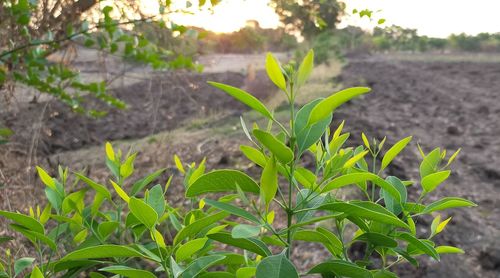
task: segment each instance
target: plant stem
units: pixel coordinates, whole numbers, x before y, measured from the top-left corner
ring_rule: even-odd
[[[287,242],[288,248],[286,254],[287,258],[290,258],[292,253],[292,229],[289,228],[292,226],[292,220],[294,212],[292,208],[293,184],[293,180],[295,168],[296,161],[295,156],[290,163],[289,179],[288,198],[288,208],[286,212],[287,214]],[[290,146],[293,154],[295,155],[295,111],[294,100],[293,83],[290,83],[290,125],[291,129],[290,138]]]

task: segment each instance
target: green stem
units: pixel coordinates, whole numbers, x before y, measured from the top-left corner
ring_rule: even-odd
[[[293,180],[295,168],[296,160],[294,157],[290,163],[289,170],[290,168],[289,174],[288,203],[286,212],[287,214],[287,244],[288,246],[286,254],[287,258],[290,258],[292,253],[292,229],[289,228],[292,226],[293,210],[291,209],[293,205],[292,203],[293,191]],[[291,149],[293,154],[295,155],[295,112],[294,101],[293,82],[290,85],[290,125],[291,129],[290,144]]]

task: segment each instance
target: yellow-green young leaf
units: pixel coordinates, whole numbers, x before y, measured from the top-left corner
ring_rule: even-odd
[[[365,156],[369,151],[364,151],[356,155],[351,158],[344,164],[343,168],[345,168],[345,169],[353,167],[356,163],[357,162]]]
[[[86,239],[88,234],[88,230],[86,229],[83,230],[79,232],[74,236],[73,240],[76,244],[80,244],[81,243]]]
[[[362,132],[361,134],[363,142],[366,147],[366,148],[370,150],[370,144],[368,139],[364,133]]]
[[[110,181],[116,192],[124,201],[128,203],[130,199],[129,195],[117,184],[114,181],[110,180]]]
[[[420,174],[421,178],[423,178],[428,175],[435,173],[438,169],[438,167],[442,159],[441,158],[441,153],[439,148],[435,148],[435,149],[425,156],[421,163],[420,168]]]
[[[185,170],[180,159],[177,155],[174,155],[174,161],[177,168],[182,174],[185,174]]]
[[[362,87],[352,87],[354,88],[349,88],[338,92],[334,94],[323,100],[315,106],[311,112],[308,122],[308,125],[311,125],[323,119],[335,110],[339,106],[357,96],[370,92],[370,88]]]
[[[437,215],[433,220],[431,224],[431,236],[435,236],[433,235],[437,234],[437,231],[436,231],[439,224],[441,220],[441,216],[439,215]]]
[[[30,278],[44,278],[44,276],[40,269],[39,270],[38,266],[34,266],[34,267],[31,273]]]
[[[345,121],[344,119],[335,131],[333,135],[332,140],[334,140],[338,137],[339,137],[343,129],[345,122]]]
[[[311,188],[316,182],[316,176],[314,173],[307,169],[302,167],[298,167],[300,168],[295,169],[294,175],[295,179],[305,187],[307,188]]]
[[[451,173],[451,171],[447,170],[446,171],[442,171],[431,174],[424,177],[421,182],[422,186],[426,193],[429,193],[436,189],[439,185],[447,179]]]
[[[350,133],[346,133],[336,137],[330,142],[329,147],[330,154],[333,155],[337,153],[337,152],[343,145],[349,137],[350,135]]]
[[[314,51],[311,49],[304,58],[300,66],[299,67],[297,78],[297,86],[302,86],[306,81],[309,77],[313,69],[314,63]]]
[[[271,157],[268,161],[266,165],[263,170],[260,182],[261,184],[261,196],[262,194],[266,205],[266,209],[268,209],[271,202],[276,194],[278,186],[278,176],[275,158]]]
[[[115,274],[121,275],[125,277],[132,278],[156,278],[156,276],[152,273],[148,271],[139,269],[135,269],[127,266],[115,265],[111,266],[99,269],[99,271],[103,271],[108,272]]]
[[[254,163],[260,166],[260,167],[264,167],[266,164],[267,159],[263,153],[255,148],[248,146],[242,145],[241,144],[240,149],[247,158]]]
[[[194,197],[202,194],[214,192],[222,192],[237,191],[237,184],[244,192],[259,193],[260,189],[258,185],[254,180],[244,173],[236,170],[229,170],[223,169],[221,170],[216,170],[205,174],[199,177],[186,191],[186,197]]]
[[[412,139],[412,135],[401,140],[391,147],[385,154],[382,160],[381,167],[380,171],[384,170],[392,161],[406,146]]]
[[[106,142],[105,149],[107,157],[110,161],[115,161],[115,153],[112,146],[110,142]]]
[[[204,237],[206,238],[200,238],[189,241],[182,245],[178,248],[175,254],[175,257],[177,262],[181,262],[191,258],[192,255],[203,248],[208,240],[208,238]]]
[[[251,238],[256,237],[260,234],[261,228],[260,226],[257,226],[245,224],[238,224],[232,229],[231,233],[232,237],[236,239],[245,238]]]
[[[437,234],[443,231],[447,224],[448,224],[452,217],[450,217],[448,218],[444,221],[439,224],[436,229],[436,234]]]
[[[155,229],[153,229],[150,233],[152,240],[157,243],[157,245],[161,247],[162,248],[166,248],[166,246],[163,235],[157,230]]]
[[[50,204],[47,204],[43,211],[42,212],[39,219],[41,224],[44,225],[49,219],[51,214],[51,210],[52,208]]]
[[[58,192],[57,187],[56,189],[56,184],[54,180],[45,170],[40,167],[36,166],[37,171],[40,178],[43,183],[50,188],[57,192]]]
[[[134,197],[133,197],[129,199],[128,205],[130,210],[137,219],[149,229],[152,230],[156,224],[156,223],[158,219],[158,214],[153,208],[143,201]]]
[[[290,148],[271,134],[267,132],[258,129],[254,129],[253,132],[254,135],[260,143],[261,143],[274,154],[277,159],[284,163],[288,163],[294,159],[294,155]]]
[[[408,217],[407,220],[408,224],[410,229],[409,229],[411,233],[415,236],[416,234],[416,225],[412,217]]]
[[[275,85],[281,89],[286,92],[287,91],[285,78],[284,77],[280,66],[278,62],[275,58],[271,53],[267,53],[266,57],[265,68],[266,66],[266,71],[270,79]]]
[[[213,86],[217,88],[222,90],[233,97],[249,107],[254,110],[260,113],[269,119],[273,119],[272,115],[266,107],[256,98],[250,94],[238,88],[220,83],[214,82],[207,82]]]
[[[435,247],[435,249],[438,254],[444,254],[448,253],[452,254],[455,253],[460,254],[464,254],[465,252],[461,249],[456,247],[450,246],[439,246]]]
[[[272,224],[273,223],[275,218],[275,214],[274,210],[272,211],[271,211],[267,214],[266,218],[266,222],[269,224]]]
[[[135,153],[127,158],[125,162],[121,165],[120,170],[120,174],[123,178],[127,178],[128,177],[132,174],[134,170],[134,166],[133,164],[137,154]]]
[[[461,148],[459,148],[448,160],[446,167],[448,167],[455,159],[457,157],[461,150]]]
[[[256,267],[241,267],[243,268],[239,268],[236,272],[236,278],[250,278],[255,277],[256,269]]]

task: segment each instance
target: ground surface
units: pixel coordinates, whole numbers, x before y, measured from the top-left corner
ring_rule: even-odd
[[[455,175],[426,202],[448,195],[468,198],[480,205],[476,208],[464,210],[456,209],[441,217],[454,216],[447,230],[437,238],[441,244],[456,245],[466,250],[466,255],[445,255],[440,264],[422,258],[419,270],[405,264],[396,269],[404,277],[500,277],[500,267],[500,156],[500,90],[500,64],[491,62],[500,60],[473,57],[411,56],[406,55],[390,56],[379,56],[350,57],[339,76],[337,69],[329,67],[316,68],[312,82],[306,89],[302,101],[331,93],[334,88],[360,85],[372,87],[373,93],[341,108],[335,115],[335,124],[346,119],[346,129],[352,132],[351,144],[360,143],[359,132],[364,131],[370,138],[388,136],[389,145],[405,136],[414,135],[414,141],[387,172],[405,178],[418,180],[419,157],[415,142],[419,142],[427,153],[434,147],[444,147],[452,152],[462,146],[462,153],[453,167]],[[116,85],[113,93],[128,102],[131,109],[124,111],[112,110],[108,117],[95,121],[71,113],[64,107],[49,100],[37,103],[19,102],[14,111],[0,110],[0,121],[16,131],[13,142],[0,148],[0,208],[11,208],[25,211],[28,204],[34,204],[42,192],[42,187],[33,172],[33,166],[39,164],[54,169],[59,162],[76,170],[86,168],[91,177],[105,181],[107,176],[104,170],[102,141],[113,140],[115,145],[126,151],[131,147],[140,153],[136,165],[139,172],[148,173],[157,168],[168,167],[168,174],[176,175],[172,160],[173,154],[179,154],[184,161],[199,161],[206,156],[210,169],[236,167],[256,174],[256,168],[247,162],[238,151],[239,144],[246,141],[239,126],[238,115],[242,114],[250,121],[256,117],[230,98],[208,87],[204,81],[213,80],[244,87],[274,107],[279,107],[283,98],[266,80],[260,64],[255,62],[255,57],[230,57],[231,64],[222,57],[203,58],[213,65],[203,74],[134,72],[135,81],[126,80]],[[294,258],[304,269],[318,263],[326,253],[312,245],[295,248]],[[181,186],[174,186],[170,192],[169,201],[177,203],[182,201]],[[414,199],[418,194],[420,189],[416,186],[410,190]],[[418,220],[428,226],[432,219]],[[0,233],[5,226],[0,220]],[[234,72],[223,72],[226,68]]]

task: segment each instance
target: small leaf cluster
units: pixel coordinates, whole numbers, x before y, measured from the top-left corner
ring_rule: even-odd
[[[314,274],[324,277],[397,277],[390,268],[405,261],[418,267],[418,256],[428,256],[437,261],[446,253],[464,253],[455,246],[436,246],[434,239],[452,219],[442,220],[437,212],[453,208],[476,206],[473,202],[457,197],[446,197],[430,203],[426,198],[450,176],[449,168],[459,151],[448,157],[445,150],[438,148],[426,153],[419,147],[422,156],[419,181],[406,181],[394,176],[385,176],[384,171],[409,144],[413,137],[405,137],[387,149],[386,138],[379,141],[362,134],[363,145],[353,147],[345,146],[350,134],[344,131],[344,121],[332,132],[330,127],[334,111],[342,104],[370,92],[370,88],[356,87],[342,90],[327,97],[311,101],[296,111],[295,99],[313,70],[314,53],[310,51],[297,69],[291,65],[282,65],[269,53],[266,59],[266,70],[271,80],[286,96],[290,105],[288,123],[283,123],[258,99],[241,89],[214,82],[210,83],[259,113],[269,121],[264,129],[255,124],[250,131],[242,118],[241,124],[250,144],[241,146],[242,153],[261,170],[259,179],[255,179],[242,171],[234,169],[218,169],[207,173],[205,162],[186,164],[177,156],[173,157],[176,167],[183,177],[182,186],[185,191],[185,201],[180,207],[168,203],[170,177],[164,186],[156,182],[166,169],[161,169],[131,183],[136,153],[125,154],[106,143],[106,164],[111,174],[109,183],[101,184],[79,172],[73,173],[74,181],[69,185],[69,169],[59,168],[57,179],[38,166],[38,174],[45,187],[48,204],[43,208],[31,209],[29,215],[1,210],[0,215],[12,221],[11,228],[30,240],[39,256],[13,260],[9,251],[0,262],[3,277],[14,277],[31,267],[31,277],[72,277],[85,272],[90,277],[103,277],[112,274],[128,277],[243,277],[295,277]],[[301,242],[312,242],[321,246],[330,254],[309,270],[292,258],[293,250]],[[417,232],[416,225],[419,218],[435,214],[428,235]],[[410,200],[408,186],[421,186],[421,193],[417,200]],[[359,199],[342,197],[347,186],[359,191]],[[365,247],[362,257],[355,257],[350,250],[359,242]],[[306,156],[312,158],[314,167],[304,167],[302,161]],[[284,216],[287,222],[275,220]]]

